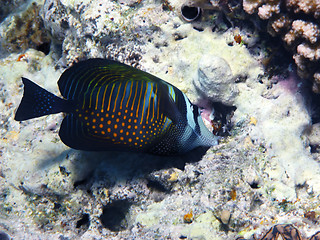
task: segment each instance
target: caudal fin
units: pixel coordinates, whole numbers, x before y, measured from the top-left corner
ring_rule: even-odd
[[[24,94],[22,98],[21,102],[18,108],[14,119],[17,121],[22,121],[43,116],[46,115],[53,114],[65,111],[67,103],[67,101],[60,98],[42,88],[28,79],[22,78],[24,86]]]

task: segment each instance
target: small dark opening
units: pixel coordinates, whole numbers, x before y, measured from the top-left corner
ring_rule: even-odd
[[[310,152],[313,153],[317,153],[319,150],[319,146],[317,145],[309,145],[310,147]]]
[[[182,5],[181,12],[182,16],[186,19],[185,20],[189,21],[193,21],[199,18],[201,10],[199,10],[201,9],[197,7],[183,6]]]
[[[152,191],[155,191],[167,193],[171,191],[164,186],[164,185],[157,181],[149,180],[148,181],[147,187]]]
[[[76,228],[81,228],[79,227],[86,226],[84,227],[88,228],[90,224],[89,214],[85,213],[86,214],[83,214],[80,220],[78,220],[76,224]]]
[[[61,204],[59,203],[54,203],[54,208],[52,209],[56,210],[61,208]]]
[[[4,232],[0,232],[0,240],[10,240],[10,238],[8,234]]]
[[[126,219],[126,215],[131,205],[131,203],[127,200],[118,200],[108,205],[103,208],[103,212],[100,217],[101,222],[104,227],[109,229],[110,230],[115,232],[125,230],[128,226],[127,220]]]
[[[41,44],[36,47],[36,50],[43,52],[45,55],[48,55],[50,51],[50,48],[51,42],[45,42]]]
[[[252,189],[256,189],[260,188],[259,183],[260,182],[254,181],[250,183],[249,184]]]
[[[89,182],[89,178],[91,177],[88,177],[83,179],[75,181],[73,185],[74,185],[74,188],[76,188],[80,186],[82,186],[88,183]]]

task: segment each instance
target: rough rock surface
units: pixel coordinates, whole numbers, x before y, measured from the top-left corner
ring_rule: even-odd
[[[236,77],[233,77],[229,64],[222,58],[208,55],[204,55],[199,61],[198,66],[198,73],[193,82],[196,88],[204,97],[209,99],[213,102],[219,102],[229,106],[232,106],[236,97],[237,97],[238,91],[235,81]]]
[[[20,10],[24,8],[28,1],[26,0],[1,0],[0,2],[1,6],[0,13],[0,22],[2,22],[8,15],[12,13]]]

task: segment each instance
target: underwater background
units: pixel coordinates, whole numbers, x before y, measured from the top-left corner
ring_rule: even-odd
[[[277,239],[277,234],[290,239],[319,239],[320,204],[320,117],[319,113],[320,71],[320,0],[276,0],[245,0],[241,1],[223,0],[54,0],[0,0],[0,174],[0,239]],[[60,75],[76,62],[90,58],[110,58],[148,72],[176,86],[195,104],[202,108],[202,116],[209,129],[221,138],[218,144],[205,151],[194,151],[178,156],[158,156],[141,153],[110,152],[88,152],[71,149],[62,143],[58,134],[63,115],[57,114],[21,122],[13,120],[23,94],[22,77],[28,78],[54,94],[60,96],[57,84]]]

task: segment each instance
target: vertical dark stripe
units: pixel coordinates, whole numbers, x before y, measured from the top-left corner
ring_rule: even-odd
[[[148,91],[149,94],[148,103],[147,102],[148,106],[147,105],[148,109],[146,119],[146,123],[147,125],[149,120],[150,114],[149,116],[150,112],[150,108],[154,109],[152,108],[154,107],[153,104],[153,100],[152,96],[153,92],[153,85],[155,84],[151,83],[150,84],[150,91]],[[152,104],[151,102],[152,99]]]
[[[126,81],[124,88],[124,92],[122,93],[122,97],[120,103],[120,111],[122,109],[123,101],[127,93],[127,87],[128,81]]]
[[[147,81],[144,85],[146,85],[146,87],[144,93],[142,108],[142,110],[140,124],[142,124],[145,112],[144,114],[145,107],[146,109],[148,106],[148,101],[146,104],[146,97],[149,87],[149,85]]]
[[[126,107],[127,109],[132,93],[133,85],[134,85],[133,81],[130,81],[130,88],[129,92],[130,90],[129,96],[126,103]]]
[[[122,84],[121,82],[118,82],[118,87],[114,103],[114,106],[113,111],[114,113],[117,106],[117,104],[119,100],[118,101],[119,97],[120,91]],[[124,94],[123,91],[122,94]]]
[[[108,104],[107,111],[109,111],[112,97],[115,84],[112,84],[110,93],[108,101]]]
[[[154,118],[154,113],[155,115],[154,111],[157,107],[157,98],[158,84],[155,84],[155,90],[153,99],[152,114],[151,122],[153,122]]]
[[[135,100],[137,95],[138,83],[140,82],[135,82],[136,86],[135,90],[135,94],[132,102],[131,109],[133,111]]]

